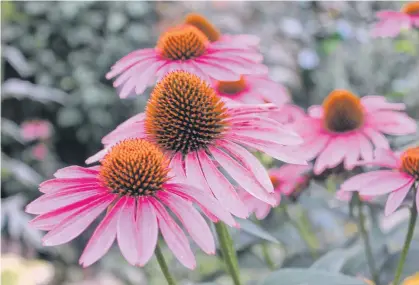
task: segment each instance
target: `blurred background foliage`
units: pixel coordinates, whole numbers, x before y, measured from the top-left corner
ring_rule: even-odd
[[[143,269],[130,267],[116,250],[111,250],[101,261],[87,269],[81,269],[76,263],[88,238],[89,232],[69,244],[53,248],[40,247],[41,233],[26,226],[30,217],[23,212],[24,205],[39,195],[36,188],[40,182],[51,177],[58,168],[73,164],[83,165],[86,158],[101,148],[100,139],[125,119],[143,110],[150,90],[143,96],[121,101],[104,75],[115,61],[132,50],[154,46],[160,32],[177,23],[189,12],[201,12],[226,33],[250,33],[261,37],[261,49],[273,79],[286,85],[292,93],[294,102],[305,108],[312,104],[318,104],[334,88],[346,88],[359,95],[374,94],[386,95],[390,100],[406,103],[411,116],[419,120],[419,60],[419,35],[417,31],[403,34],[397,39],[370,39],[369,32],[376,11],[382,9],[399,9],[401,2],[247,2],[243,1],[227,2],[96,2],[92,1],[70,2],[1,2],[2,75],[1,114],[2,156],[1,175],[2,263],[1,280],[4,285],[30,284],[165,284],[155,259]],[[332,175],[327,178],[319,177],[299,196],[297,202],[285,201],[262,222],[241,221],[241,231],[234,232],[243,278],[250,284],[275,284],[280,279],[287,285],[303,283],[307,280],[290,282],[302,273],[297,270],[281,271],[270,276],[264,257],[268,251],[275,267],[290,268],[311,267],[333,273],[352,275],[361,284],[364,277],[371,280],[355,221],[346,204],[335,199],[334,192],[342,177]],[[388,218],[382,218],[382,201],[375,200],[367,208],[372,215],[368,222],[370,237],[383,284],[390,284],[406,229],[407,212],[403,209]],[[189,272],[174,260],[170,260],[170,269],[181,283],[230,284],[217,257],[207,256],[198,251],[198,268]],[[42,119],[50,127],[50,135],[32,141],[22,137],[22,123]],[[419,241],[417,235],[411,248],[404,276],[410,275],[419,270]],[[391,141],[399,149],[418,140],[417,135]],[[307,272],[308,280],[321,280],[325,277],[316,271],[312,276]],[[276,163],[262,156],[265,165]],[[327,285],[334,279],[327,275]]]

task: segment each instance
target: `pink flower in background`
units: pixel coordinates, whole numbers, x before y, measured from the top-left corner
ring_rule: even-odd
[[[31,150],[32,156],[36,159],[41,161],[45,159],[48,153],[48,149],[46,145],[46,144],[41,142],[34,146]]]
[[[21,128],[21,135],[25,141],[30,141],[38,139],[47,139],[51,136],[52,130],[51,124],[48,121],[44,120],[32,120],[30,121],[26,121],[22,123]]]
[[[400,206],[410,190],[413,189],[415,181],[419,181],[419,147],[414,147],[406,150],[399,156],[387,149],[376,149],[374,159],[364,162],[363,164],[389,168],[392,170],[378,170],[360,174],[352,177],[345,181],[341,186],[341,191],[358,191],[361,195],[376,196],[389,194],[385,208],[385,215],[390,215]],[[419,211],[419,190],[416,193],[416,205]],[[419,188],[419,184],[415,187]]]
[[[379,21],[374,27],[372,31],[372,37],[396,37],[404,29],[419,28],[419,1],[407,3],[399,11],[394,11],[390,10],[378,12],[376,15],[379,19]]]
[[[269,175],[273,185],[275,193],[270,194],[275,198],[276,202],[275,206],[279,206],[281,199],[281,195],[290,196],[296,191],[303,190],[299,188],[303,188],[306,187],[309,181],[307,174],[312,167],[308,165],[295,165],[287,164],[277,168],[269,169]],[[244,202],[248,208],[249,212],[255,213],[256,218],[260,220],[264,219],[268,214],[272,206],[256,198],[245,191],[241,191],[240,194]]]
[[[285,86],[283,86],[273,81],[266,75],[244,75],[237,81],[213,81],[212,84],[214,89],[219,96],[233,100],[245,104],[255,104],[272,103],[279,107],[277,109],[268,116],[283,124],[291,124],[305,116],[304,110],[295,105],[291,104],[291,98]]]
[[[193,25],[182,25],[170,29],[160,37],[155,48],[148,48],[132,52],[115,63],[106,75],[107,79],[117,77],[112,86],[118,88],[120,97],[125,98],[134,94],[142,94],[148,85],[154,84],[156,77],[160,79],[167,73],[174,70],[184,70],[195,74],[208,82],[213,79],[233,81],[239,80],[241,74],[267,74],[267,67],[261,64],[262,56],[257,50],[248,46],[248,37],[241,38],[237,37],[233,40],[222,38],[213,42],[209,41],[206,35]]]
[[[183,231],[168,212],[167,208],[174,213],[192,238],[203,251],[209,254],[215,254],[215,246],[212,234],[205,220],[192,204],[193,201],[208,213],[230,225],[236,225],[233,217],[221,207],[215,198],[204,191],[175,179],[168,160],[158,148],[148,141],[137,139],[129,139],[121,142],[112,147],[99,166],[88,168],[72,166],[61,169],[54,174],[55,178],[40,184],[40,191],[45,193],[26,207],[26,212],[38,215],[30,224],[38,229],[48,231],[43,240],[43,245],[52,246],[67,243],[78,236],[103,212],[107,210],[104,218],[97,227],[84,250],[79,262],[85,267],[91,265],[105,255],[116,238],[123,255],[130,264],[144,266],[153,254],[157,243],[159,230],[171,251],[182,264],[191,269],[195,267],[195,258],[190,248],[188,239]]]
[[[202,15],[197,13],[189,13],[184,20],[184,24],[191,25],[198,29],[207,37],[210,42],[215,42],[220,40],[227,41],[232,41],[230,42],[239,41],[244,45],[250,47],[258,48],[259,43],[260,41],[259,37],[252,35],[247,35],[245,34],[241,35],[237,35],[221,34],[218,28],[214,25],[206,18]]]
[[[347,191],[341,190],[340,190],[336,192],[336,198],[341,201],[349,202],[352,198],[352,193]],[[362,201],[366,201],[366,202],[371,200],[375,197],[374,196],[368,195],[360,195],[360,200]]]
[[[123,123],[102,139],[105,149],[90,158],[86,162],[91,163],[101,159],[105,156],[110,147],[122,139],[131,137],[144,138],[152,141],[167,153],[180,176],[185,176],[194,185],[199,185],[216,197],[225,208],[238,217],[246,218],[249,213],[230,181],[220,172],[219,167],[223,169],[246,191],[257,198],[272,205],[276,205],[276,199],[269,194],[275,192],[264,166],[244,147],[256,149],[285,162],[299,164],[307,164],[299,152],[290,152],[289,147],[301,144],[302,140],[297,134],[284,127],[277,122],[267,117],[269,113],[277,108],[272,104],[246,105],[228,100],[224,102],[208,84],[195,75],[184,71],[174,71],[165,76],[156,86],[151,95],[145,112],[135,116]]]
[[[295,125],[295,129],[304,138],[304,145],[299,147],[300,151],[306,155],[308,159],[316,158],[314,166],[314,173],[318,175],[328,168],[334,168],[343,162],[345,169],[351,170],[356,164],[359,157],[369,161],[372,157],[373,147],[389,149],[389,143],[383,134],[396,135],[403,135],[416,133],[416,122],[403,112],[405,105],[401,103],[389,103],[383,96],[367,96],[360,98],[345,90],[333,90],[324,101],[322,106],[315,105],[309,108],[307,117],[298,121]]]

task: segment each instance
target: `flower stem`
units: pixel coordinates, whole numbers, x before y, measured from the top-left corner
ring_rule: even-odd
[[[224,261],[231,276],[235,285],[241,285],[239,269],[238,262],[235,249],[234,248],[233,241],[226,225],[221,222],[217,222],[219,223],[215,223],[215,227],[217,234],[220,247]]]
[[[163,254],[160,247],[158,243],[157,244],[155,251],[155,254],[158,262],[163,273],[168,284],[169,285],[176,285],[176,284],[175,280],[169,271],[168,267]]]
[[[274,270],[276,266],[269,253],[269,250],[267,245],[264,241],[261,245],[262,253],[265,261],[269,268],[269,269]]]
[[[365,217],[363,212],[362,203],[362,202],[357,191],[356,193],[354,193],[357,205],[358,205],[359,212],[358,221],[358,225],[361,236],[363,240],[365,249],[368,266],[374,282],[377,285],[379,284],[379,278],[376,270],[374,258],[373,257],[371,245],[369,239],[368,234],[365,227]]]
[[[404,265],[413,236],[414,231],[417,217],[418,213],[417,211],[416,198],[415,200],[416,194],[416,190],[414,190],[413,201],[413,205],[410,210],[410,218],[409,223],[408,230],[402,251],[400,259],[398,263],[393,283],[394,285],[398,285],[402,274]]]

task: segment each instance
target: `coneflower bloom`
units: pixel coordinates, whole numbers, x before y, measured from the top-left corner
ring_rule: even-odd
[[[341,190],[346,191],[357,191],[362,195],[376,196],[389,194],[385,208],[385,215],[389,215],[395,211],[402,203],[409,191],[415,187],[414,183],[419,181],[419,147],[413,147],[408,149],[399,155],[395,154],[391,150],[381,149],[376,149],[374,160],[366,161],[363,164],[388,168],[391,170],[377,170],[364,173],[354,176],[345,181],[341,186]],[[419,211],[419,190],[416,193],[416,204]],[[415,186],[419,188],[419,184]]]
[[[274,187],[274,191],[271,195],[275,198],[276,202],[274,206],[278,206],[280,203],[282,195],[290,196],[306,187],[309,182],[309,176],[307,175],[311,168],[309,165],[297,165],[287,164],[277,168],[273,168],[269,170],[269,176]],[[245,191],[241,191],[240,194],[244,203],[245,203],[248,208],[249,212],[254,213],[257,219],[262,220],[268,215],[272,206],[256,198]]]
[[[297,134],[285,128],[274,120],[267,118],[266,114],[276,108],[273,104],[245,105],[234,102],[225,103],[208,84],[195,75],[184,71],[174,71],[165,76],[156,86],[152,93],[147,105],[145,114],[140,114],[126,121],[105,137],[102,141],[105,145],[105,149],[85,161],[90,163],[102,158],[106,154],[109,147],[119,140],[129,137],[138,137],[145,138],[153,142],[166,152],[179,175],[186,175],[187,180],[193,185],[200,185],[209,193],[213,193],[223,206],[236,216],[244,218],[248,216],[248,211],[230,182],[218,168],[223,168],[243,189],[259,199],[273,205],[277,202],[270,194],[274,189],[267,173],[262,165],[245,147],[249,147],[263,152],[277,159],[296,164],[306,164],[305,160],[300,158],[301,154],[290,152],[288,147],[301,144],[302,140]]]
[[[240,41],[220,38],[219,40],[213,42],[209,41],[206,35],[194,26],[190,25],[182,25],[170,29],[161,35],[155,48],[150,48],[133,51],[114,64],[111,69],[106,75],[106,79],[117,78],[112,85],[118,89],[121,98],[125,98],[133,94],[142,94],[149,84],[154,84],[156,78],[160,79],[167,73],[174,70],[185,70],[195,74],[209,82],[213,79],[218,80],[239,80],[242,74],[267,74],[267,67],[260,63],[263,59],[261,54],[256,50],[247,46]]]
[[[199,29],[207,37],[210,42],[215,42],[220,40],[227,41],[233,41],[241,44],[244,46],[254,47],[258,47],[260,42],[260,38],[254,35],[242,34],[238,35],[222,34],[217,27],[213,24],[206,18],[202,15],[197,13],[191,13],[186,16],[184,20],[184,24],[192,25]]]
[[[286,88],[283,86],[273,81],[266,75],[242,75],[238,81],[213,81],[212,83],[213,87],[219,96],[246,104],[255,104],[272,103],[279,107],[278,109],[270,114],[270,117],[283,124],[289,124],[294,122],[299,119],[304,117],[305,113],[300,107],[291,104],[291,98]]]
[[[372,31],[372,36],[377,37],[396,37],[404,29],[408,30],[414,28],[419,28],[419,1],[410,2],[403,5],[400,11],[396,11],[388,10],[379,12],[375,15],[379,18],[379,21],[374,27]]]
[[[21,134],[22,138],[26,141],[30,141],[38,139],[48,139],[51,135],[52,131],[52,127],[51,125],[48,121],[44,120],[33,120],[29,121],[26,121],[22,123],[21,128]]]
[[[215,198],[202,190],[175,180],[169,161],[160,150],[149,141],[138,139],[127,139],[113,146],[98,166],[87,168],[72,166],[61,169],[55,173],[55,178],[40,184],[40,191],[45,193],[26,207],[26,212],[38,215],[30,224],[38,229],[48,231],[43,240],[43,245],[52,246],[66,243],[79,236],[103,211],[108,211],[97,227],[84,250],[79,262],[84,267],[91,265],[106,253],[116,239],[123,255],[130,264],[142,266],[148,262],[154,252],[160,231],[169,248],[180,262],[188,268],[195,268],[195,259],[186,236],[184,232],[167,211],[168,208],[174,213],[192,238],[203,251],[209,254],[215,254],[215,247],[213,237],[209,228],[201,214],[193,207],[193,202],[209,213],[230,225],[236,225],[233,217],[221,207]]]
[[[389,148],[389,143],[383,134],[396,135],[403,135],[416,133],[416,122],[401,111],[405,109],[405,105],[401,103],[389,103],[383,96],[367,96],[360,98],[346,90],[334,90],[325,99],[322,106],[311,106],[308,111],[308,116],[298,121],[294,127],[304,140],[304,146],[298,148],[306,154],[308,159],[315,158],[314,173],[319,175],[327,168],[334,168],[343,162],[345,169],[349,170],[354,167],[359,157],[369,161],[372,157],[373,151],[373,145],[377,148]]]

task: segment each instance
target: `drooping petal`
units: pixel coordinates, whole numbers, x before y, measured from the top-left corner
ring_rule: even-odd
[[[134,198],[130,197],[126,197],[125,205],[121,208],[119,217],[117,225],[117,236],[118,244],[122,254],[125,258],[131,265],[135,265],[138,259],[139,253],[137,246],[138,238],[135,216],[136,211],[135,206],[135,202]],[[123,197],[121,200],[125,198]]]
[[[46,246],[52,246],[62,244],[67,242],[75,238],[79,235],[100,215],[102,211],[106,209],[109,205],[115,198],[115,195],[110,194],[103,197],[103,199],[97,200],[88,204],[62,221],[59,225],[49,232],[43,239],[43,244]]]
[[[191,203],[172,193],[164,191],[160,191],[157,195],[160,200],[171,209],[173,213],[175,213],[181,222],[192,238],[202,250],[208,254],[215,254],[215,243],[210,229],[206,223],[204,219],[199,213],[192,205]]]
[[[111,209],[106,215],[100,224],[98,225],[89,241],[86,246],[80,258],[79,263],[84,267],[89,266],[94,263],[98,260],[105,255],[112,245],[116,237],[117,229],[117,223],[122,209],[125,203],[125,199],[119,199]]]
[[[153,255],[157,244],[158,238],[158,230],[157,217],[153,205],[149,202],[148,198],[139,198],[137,206],[137,219],[136,223],[138,231],[138,252],[139,256],[138,263],[140,266],[144,266],[150,259]]]
[[[318,175],[323,172],[327,168],[332,168],[336,166],[341,162],[342,162],[344,158],[349,146],[346,141],[346,137],[337,137],[331,139],[326,147],[320,154],[317,158],[313,169],[314,173]]]
[[[203,190],[202,191],[202,187],[198,188],[190,185],[180,184],[165,184],[164,188],[168,191],[170,191],[180,196],[182,196],[191,200],[198,204],[201,208],[205,208],[209,212],[211,213],[230,226],[236,226],[236,222],[229,212],[228,213],[215,198],[211,195]]]
[[[29,222],[31,226],[40,230],[44,230],[48,231],[53,229],[57,225],[63,221],[66,218],[86,205],[103,197],[103,193],[95,196],[91,196],[85,199],[52,211],[39,215]]]
[[[151,199],[150,201],[153,205],[156,211],[157,215],[158,224],[164,239],[169,248],[180,262],[186,267],[190,269],[194,269],[196,265],[195,258],[190,248],[189,243],[187,238],[182,230],[170,216],[162,204],[155,199]]]
[[[246,169],[237,162],[222,151],[214,147],[209,147],[210,152],[214,158],[226,171],[243,189],[251,194],[257,198],[269,204],[274,205],[275,201],[272,197],[257,181],[251,172]]]
[[[203,71],[209,76],[217,80],[236,81],[240,80],[240,75],[241,74],[236,71],[226,67],[218,63],[214,62],[209,63],[198,60],[195,60],[195,62],[199,68]]]
[[[237,217],[246,218],[249,214],[245,206],[240,199],[234,188],[230,183],[219,170],[218,170],[205,152],[202,151],[198,153],[198,157],[201,165],[204,176],[211,190],[214,195],[224,208],[229,211]]]
[[[99,185],[98,182],[97,178],[92,178],[88,177],[90,178],[60,178],[52,179],[45,181],[41,183],[39,188],[40,192],[45,193],[50,193],[57,192],[61,190],[66,189],[73,187],[80,187],[95,185]]]
[[[407,184],[389,194],[385,207],[385,215],[387,216],[391,214],[400,206],[407,195],[412,186],[413,183],[409,184]]]
[[[355,134],[348,137],[346,143],[347,146],[351,146],[351,149],[346,151],[346,153],[344,157],[344,163],[345,169],[350,170],[355,166],[357,161],[360,154],[360,150],[358,138],[358,134]]]
[[[389,149],[389,145],[388,141],[385,137],[384,135],[383,135],[379,132],[371,128],[364,128],[363,132],[369,137],[375,146],[376,148],[380,148]]]
[[[361,133],[359,133],[357,139],[358,137],[358,141],[360,149],[360,154],[362,158],[362,159],[367,161],[372,160],[373,154],[373,148],[369,140]]]
[[[388,102],[384,96],[369,95],[367,96],[363,96],[361,99],[362,105],[366,108],[368,112],[370,112],[382,109],[400,111],[405,110],[406,107],[404,103],[394,103]]]
[[[364,188],[368,185],[371,184],[372,181],[383,178],[389,175],[391,175],[396,172],[394,172],[390,170],[380,170],[376,171],[373,171],[360,174],[354,176],[345,181],[341,186],[341,189],[347,191],[359,191],[359,190]]]
[[[97,177],[98,171],[90,168],[88,168],[77,166],[69,166],[64,168],[63,168],[55,172],[54,175],[57,178],[68,178],[72,179],[77,178],[89,178],[94,179]]]
[[[77,188],[49,194],[45,194],[28,204],[25,209],[27,213],[36,214],[40,214],[52,211],[57,209],[77,202],[85,199],[89,197],[107,193],[95,188],[86,187],[88,188]]]
[[[388,193],[393,191],[407,184],[411,184],[414,182],[414,178],[406,174],[398,172],[392,172],[390,175],[390,173],[385,177],[381,177],[372,181],[372,182],[360,189],[360,193],[364,195],[380,195]]]
[[[244,148],[232,142],[225,140],[219,140],[217,144],[230,152],[233,156],[235,158],[254,175],[260,184],[269,192],[273,192],[274,190],[272,183],[266,170],[257,158],[250,153]]]

